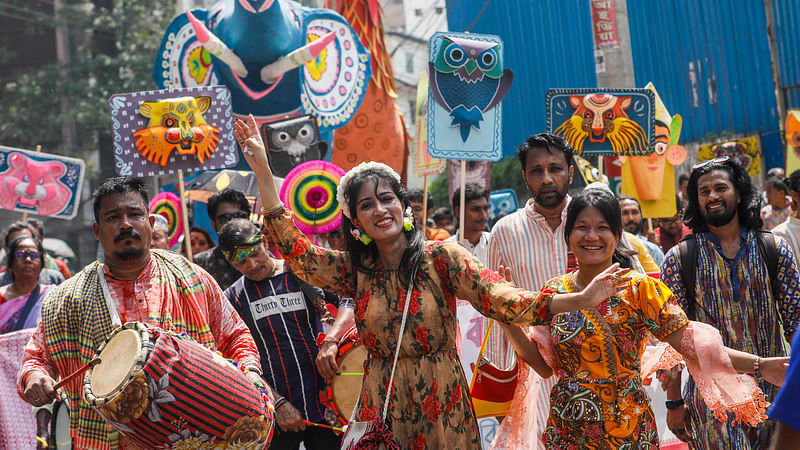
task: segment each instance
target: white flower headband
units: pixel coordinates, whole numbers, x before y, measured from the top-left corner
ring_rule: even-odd
[[[351,169],[340,178],[339,184],[337,190],[337,200],[341,208],[342,212],[348,219],[352,219],[347,202],[344,194],[351,180],[360,174],[365,171],[372,170],[382,173],[392,178],[397,182],[400,183],[401,179],[400,175],[389,166],[379,162],[369,161],[371,162],[363,162]]]

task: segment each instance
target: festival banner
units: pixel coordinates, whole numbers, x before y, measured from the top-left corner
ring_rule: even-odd
[[[502,121],[501,101],[512,87],[513,71],[503,67],[503,42],[498,36],[478,34],[436,32],[429,41],[428,147],[430,155],[438,158],[477,161],[499,161],[502,157],[501,125]]]
[[[239,162],[238,147],[233,136],[233,120],[230,91],[225,86],[208,86],[118,94],[112,96],[109,101],[114,137],[115,170],[118,175],[140,177],[195,171],[220,169],[234,166]]]
[[[423,72],[420,77],[417,87],[416,106],[416,121],[415,158],[414,173],[416,177],[421,178],[428,175],[439,174],[443,172],[446,164],[446,160],[431,157],[428,151],[427,116],[428,116],[428,96],[429,82],[427,72]]]
[[[796,170],[800,169],[800,109],[787,110],[787,116],[785,124],[785,137],[787,145],[786,154],[786,173],[787,177]]]
[[[564,137],[570,144],[577,155],[590,154],[636,156],[648,156],[653,150],[655,133],[655,108],[653,92],[647,89],[550,89],[546,95],[546,126],[548,132]]]
[[[750,176],[759,176],[762,172],[762,149],[759,134],[755,134],[743,137],[727,139],[712,143],[705,144],[698,146],[698,160],[701,162],[710,160],[718,157],[727,156],[732,160],[736,162],[744,168]]]
[[[0,208],[68,220],[74,218],[78,209],[85,171],[85,164],[83,160],[59,155],[37,152],[10,147],[0,146]]]
[[[490,201],[489,218],[491,224],[498,215],[507,215],[516,212],[519,208],[516,192],[512,189],[503,189],[490,192]]]

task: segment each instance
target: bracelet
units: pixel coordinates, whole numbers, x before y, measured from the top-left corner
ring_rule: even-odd
[[[330,343],[334,344],[338,346],[338,340],[333,338],[327,337],[321,341],[320,348],[326,344]]]
[[[277,411],[283,404],[288,403],[288,401],[285,397],[281,397],[275,402],[274,409]]]
[[[261,207],[261,214],[265,216],[268,216],[273,214],[279,211],[284,208],[284,206],[283,202],[279,202],[279,204],[270,208]]]
[[[666,409],[671,410],[673,410],[685,404],[684,400],[681,398],[682,399],[674,400],[667,400],[665,403]]]
[[[758,357],[757,358],[754,362],[754,366],[753,376],[756,377],[761,377],[760,370],[761,357]]]

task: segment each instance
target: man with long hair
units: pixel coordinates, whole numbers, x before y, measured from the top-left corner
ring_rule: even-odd
[[[687,185],[688,205],[683,218],[693,232],[668,252],[661,273],[661,279],[670,289],[690,319],[707,323],[718,329],[726,346],[765,357],[787,356],[784,337],[790,341],[800,322],[800,294],[797,267],[792,249],[783,239],[761,230],[760,198],[745,169],[725,156],[694,166]],[[691,448],[707,449],[718,448],[755,449],[768,447],[773,433],[773,422],[767,421],[755,427],[715,421],[691,378],[682,397],[679,382],[670,382],[676,371],[664,383],[667,387],[668,427],[681,439],[688,442]],[[761,379],[757,361],[754,368],[757,381],[770,402],[779,389]]]

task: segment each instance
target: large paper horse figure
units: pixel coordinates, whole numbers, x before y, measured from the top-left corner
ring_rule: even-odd
[[[233,111],[236,116],[254,115],[260,124],[305,114],[314,115],[324,136],[329,140],[333,129],[343,126],[351,119],[363,100],[371,74],[369,54],[348,22],[338,14],[329,10],[307,8],[289,0],[222,0],[209,10],[196,9],[175,18],[166,31],[154,68],[154,79],[161,88],[224,84],[231,90]]]

